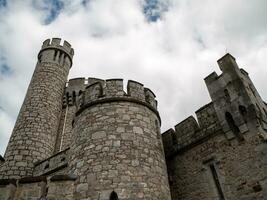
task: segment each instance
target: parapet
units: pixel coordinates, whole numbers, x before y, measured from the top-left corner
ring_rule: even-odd
[[[87,85],[83,94],[82,101],[78,114],[85,108],[93,104],[114,101],[129,101],[145,105],[157,113],[157,102],[154,93],[149,89],[144,87],[141,83],[131,80],[128,81],[127,86],[127,92],[124,91],[123,83],[123,79],[116,79],[100,80],[94,79],[97,81],[88,80],[89,85]]]
[[[64,40],[63,45],[59,44],[61,43],[61,38],[52,38],[52,40],[48,39],[44,41],[42,46],[41,51],[48,49],[58,49],[64,51],[72,60],[74,53],[74,51],[70,44],[68,42]]]
[[[79,106],[81,103],[81,98],[84,91],[87,86],[93,84],[97,82],[104,82],[104,80],[96,78],[90,78],[92,77],[87,78],[83,77],[78,77],[80,78],[74,78],[69,80],[66,84],[65,93],[63,97],[63,105],[65,108],[68,104],[70,106],[74,105]]]
[[[164,148],[166,156],[168,157],[174,154],[175,152],[184,150],[185,149],[190,148],[190,146],[196,144],[201,141],[210,136],[217,133],[221,128],[212,102],[207,104],[196,111],[197,120],[192,116],[190,116],[175,126],[175,129],[170,129],[163,133],[162,135]]]
[[[67,167],[68,162],[69,158],[69,148],[66,149],[62,151],[61,151],[46,159],[34,164],[34,170],[33,172],[34,176],[41,176],[53,174],[60,172]]]
[[[65,40],[61,46],[60,42],[61,44],[61,39],[59,38],[52,38],[52,40],[48,39],[44,41],[40,51],[38,55],[38,60],[41,61],[44,59],[47,60],[55,61],[64,63],[64,60],[67,56],[68,58],[70,63],[70,67],[72,64],[72,60],[74,53],[74,51],[70,44],[66,41]],[[42,56],[42,52],[43,52],[45,51],[49,52],[46,56]],[[64,55],[64,56],[61,55],[65,54]],[[46,58],[43,58],[44,57]]]

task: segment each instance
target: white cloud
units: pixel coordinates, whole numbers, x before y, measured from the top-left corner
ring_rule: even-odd
[[[37,9],[30,1],[8,1],[8,7],[0,10],[0,50],[13,73],[7,77],[0,76],[0,105],[3,109],[0,114],[0,153],[3,153],[17,114],[21,105],[35,65],[37,54],[44,39],[54,37],[60,37],[69,41],[75,49],[74,64],[70,73],[70,77],[88,77],[133,79],[143,83],[154,91],[159,102],[159,108],[162,118],[162,129],[166,130],[193,113],[201,106],[210,101],[203,79],[214,70],[219,71],[216,62],[227,50],[237,58],[238,63],[250,73],[263,98],[267,97],[267,91],[264,87],[264,81],[267,71],[264,58],[267,52],[266,8],[267,2],[263,0],[254,1],[244,0],[231,1],[227,0],[215,2],[211,0],[197,1],[171,0],[161,5],[168,6],[156,22],[149,22],[143,12],[144,1],[130,0],[126,1],[116,0],[91,0],[87,2],[86,6],[82,6],[81,1],[65,1],[65,5],[57,17],[50,24],[44,25],[44,20],[49,14],[49,10]]]

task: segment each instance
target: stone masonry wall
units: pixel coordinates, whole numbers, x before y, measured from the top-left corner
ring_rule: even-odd
[[[175,126],[175,130],[170,129],[163,134],[163,142],[165,151],[172,197],[173,200],[180,200],[205,199],[232,200],[239,199],[243,200],[252,199],[262,200],[266,198],[267,194],[267,142],[265,122],[266,120],[266,105],[257,92],[247,73],[243,70],[238,68],[234,58],[229,53],[217,61],[223,73],[219,77],[215,72],[204,78],[213,102],[199,109],[196,113],[198,122],[191,116]]]
[[[53,39],[50,44],[50,40],[46,40],[43,45],[38,57],[39,59],[30,84],[23,104],[18,117],[5,154],[5,162],[0,169],[0,178],[17,178],[32,175],[34,163],[44,159],[52,155],[54,151],[57,129],[58,128],[62,105],[62,100],[64,89],[71,64],[71,59],[74,51],[66,41],[62,47],[60,44],[60,39]]]
[[[167,159],[167,163],[172,196],[172,200],[181,200],[203,199],[210,200],[221,199],[234,200],[238,199],[242,200],[251,199],[264,200],[266,196],[267,186],[267,157],[266,159],[267,148],[266,141],[262,141],[255,132],[252,134],[247,136],[244,142],[240,143],[235,139],[230,141],[226,139],[223,133],[217,135],[183,152],[177,152],[177,154]],[[214,180],[210,166],[212,163],[215,167],[223,194],[223,198],[220,196]]]
[[[156,104],[153,93],[149,90],[144,88],[141,84],[133,81],[129,81],[127,95],[123,90],[123,82],[120,80],[109,80],[104,83],[96,83],[87,87],[85,91],[84,102],[81,108],[78,112],[74,124],[74,139],[71,148],[70,173],[74,173],[78,178],[75,184],[75,199],[95,199],[108,200],[112,191],[115,191],[120,199],[129,200],[145,199],[148,200],[169,200],[170,198],[164,155],[159,128],[160,120],[156,110]]]
[[[73,123],[77,110],[81,103],[82,99],[82,95],[81,95],[84,91],[86,86],[87,86],[96,82],[103,82],[103,80],[95,78],[73,78],[75,79],[70,79],[66,85],[64,94],[63,99],[63,106],[60,119],[59,127],[57,133],[57,138],[55,146],[55,152],[53,153],[56,153],[70,147],[72,136]]]
[[[73,193],[74,195],[74,182],[76,177],[68,175],[55,175],[57,176],[48,177],[42,176],[23,178],[18,180],[12,179],[0,179],[0,200],[8,200],[12,199],[19,200],[35,200],[43,198],[46,198],[50,200],[74,200]]]
[[[162,138],[164,146],[166,157],[170,156],[174,153],[183,149],[189,148],[191,146],[197,143],[202,141],[211,136],[218,133],[221,129],[215,110],[213,106],[213,103],[209,103],[196,111],[197,121],[192,115],[176,125],[174,130],[170,129],[163,133]]]

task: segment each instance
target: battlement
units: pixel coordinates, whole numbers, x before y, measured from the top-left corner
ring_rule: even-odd
[[[68,43],[68,42],[64,40],[63,45],[61,45],[61,38],[52,38],[52,40],[50,39],[48,39],[44,41],[42,46],[41,51],[48,49],[59,49],[63,51],[68,54],[71,59],[73,58],[74,52],[73,47],[72,49],[71,44]]]
[[[166,131],[162,134],[163,143],[166,156],[172,156],[175,152],[180,151],[194,144],[199,142],[205,138],[217,133],[221,128],[212,102],[207,104],[199,109],[195,112],[197,117],[197,120],[192,116],[190,116],[176,125],[175,125],[174,129],[170,129]]]
[[[104,82],[104,80],[96,78],[90,78],[92,77],[87,78],[83,77],[77,77],[79,78],[74,78],[69,80],[66,84],[65,93],[63,97],[63,106],[70,105],[70,106],[75,105],[80,105],[80,99],[82,95],[82,94],[87,86],[93,84],[97,82]]]
[[[144,87],[141,83],[131,80],[128,81],[127,86],[127,92],[124,91],[123,83],[123,79],[109,79],[104,81],[102,80],[100,81],[90,82],[91,84],[87,86],[86,86],[85,90],[83,94],[83,98],[81,106],[82,108],[87,105],[92,104],[93,104],[100,101],[102,102],[106,100],[117,101],[133,101],[137,103],[141,103],[146,105],[152,109],[157,111],[157,102],[155,98],[156,97],[153,92],[149,89]]]
[[[70,44],[66,41],[63,42],[63,44],[61,44],[61,39],[59,38],[52,38],[52,40],[50,39],[45,40],[38,55],[38,58],[39,62],[53,62],[61,64],[65,65],[63,64],[67,63],[71,68],[72,63],[72,59],[74,54],[74,51]],[[43,53],[46,52],[45,54]]]

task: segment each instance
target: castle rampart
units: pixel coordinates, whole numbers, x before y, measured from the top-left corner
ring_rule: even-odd
[[[134,81],[128,81],[127,90],[127,94],[123,89],[123,79],[110,79],[103,82],[97,82],[87,86],[83,94],[83,102],[76,114],[73,131],[74,138],[71,146],[70,173],[80,174],[76,182],[76,199],[88,198],[108,200],[111,193],[115,191],[121,199],[170,199],[164,155],[159,129],[160,121],[158,113],[156,109],[155,97],[151,91],[144,88],[142,84]]]

